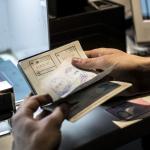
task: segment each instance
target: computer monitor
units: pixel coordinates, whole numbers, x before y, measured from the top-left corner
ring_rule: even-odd
[[[135,37],[137,44],[148,45],[150,45],[150,0],[131,0],[133,16],[134,25],[135,29]]]
[[[47,4],[47,0],[0,0],[0,51],[4,51],[8,49],[12,51],[19,59],[30,56],[43,51],[48,50],[50,46],[49,45],[48,25]]]

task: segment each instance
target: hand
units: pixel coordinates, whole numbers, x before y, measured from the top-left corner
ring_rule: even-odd
[[[143,58],[138,56],[132,55],[130,55],[122,51],[116,49],[100,48],[99,49],[95,49],[90,51],[85,51],[85,52],[88,57],[88,59],[79,59],[74,58],[72,61],[73,64],[78,67],[84,69],[101,69],[103,70],[113,65],[115,65],[115,67],[113,71],[113,74],[124,71],[137,70],[142,64]]]
[[[43,95],[39,96],[33,96],[26,99],[12,119],[12,128],[14,141],[13,146],[13,150],[48,150],[55,149],[59,145],[61,137],[60,128],[63,121],[67,114],[68,110],[67,105],[63,104],[55,109],[51,114],[48,114],[44,111],[37,116],[33,117],[34,112],[38,109],[38,107],[43,105],[49,102],[51,102],[51,98],[47,95]]]
[[[76,59],[76,58],[72,60],[72,64],[80,68],[85,69],[98,69],[103,70],[113,65],[115,66],[114,69],[110,75],[113,77],[113,80],[117,80],[129,82],[133,83],[133,87],[131,88],[130,89],[128,95],[137,94],[138,92],[149,91],[150,91],[150,87],[148,84],[148,80],[150,80],[148,76],[148,73],[150,76],[150,58],[141,57],[139,56],[131,55],[119,50],[115,49],[114,49],[101,48],[85,52],[86,54],[89,58],[85,59]]]

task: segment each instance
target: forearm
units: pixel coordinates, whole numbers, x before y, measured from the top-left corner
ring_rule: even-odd
[[[150,92],[150,57],[144,58],[146,57],[141,57],[132,55],[131,57],[130,55],[131,60],[125,61],[126,62],[123,68],[119,73],[117,70],[115,76],[114,74],[114,79],[132,83],[133,85],[132,87],[127,90],[125,95],[129,96],[132,95],[143,94],[149,92]]]
[[[139,68],[139,82],[138,80],[139,84],[139,91],[140,89],[139,93],[140,91],[143,92],[150,92],[150,57],[144,57],[143,59],[143,63],[142,61],[140,68],[139,66],[140,70]]]
[[[143,57],[143,63],[142,64],[143,72],[150,72],[150,57]]]

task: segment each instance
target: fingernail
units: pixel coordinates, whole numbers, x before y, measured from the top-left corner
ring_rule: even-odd
[[[72,61],[73,64],[79,64],[81,61],[81,59],[79,58],[73,58]]]

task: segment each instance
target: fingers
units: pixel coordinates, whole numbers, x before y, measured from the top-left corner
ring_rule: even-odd
[[[97,57],[99,57],[99,50],[98,49],[94,49],[94,50],[85,51],[85,55],[86,54],[88,58]]]
[[[69,111],[69,109],[68,105],[64,104],[63,104],[55,108],[55,110],[51,113],[52,114],[42,119],[44,120],[42,120],[45,124],[46,122],[46,127],[48,128],[55,127],[53,128],[58,128],[58,129],[60,128],[62,123],[67,116]]]
[[[36,95],[38,96],[33,96],[26,99],[23,103],[21,107],[22,107],[22,109],[26,111],[26,113],[27,111],[29,115],[32,115],[38,108],[38,107],[51,102],[52,99],[51,98],[49,95],[39,95],[41,96]]]
[[[85,59],[77,58],[73,58],[72,60],[72,64],[75,66],[79,68],[89,70],[87,69],[93,70],[97,69],[100,70],[104,70],[109,67],[115,65],[116,65],[116,60],[111,58],[114,58],[113,54],[114,56],[114,53],[117,58],[118,54],[120,55],[121,52],[121,54],[124,53],[119,50],[115,49],[103,48],[98,48],[100,49],[96,49],[89,51],[87,51],[85,52],[89,58]]]
[[[91,58],[83,59],[77,58],[73,58],[72,60],[72,64],[77,67],[83,69],[89,70],[93,69],[91,70],[96,69],[102,69],[100,68],[99,67],[99,59],[101,58]]]
[[[113,53],[118,51],[119,50],[108,48],[97,48],[99,49],[88,50],[90,51],[85,51],[85,54],[88,55],[86,56],[90,58],[103,56],[106,55],[113,54]]]

